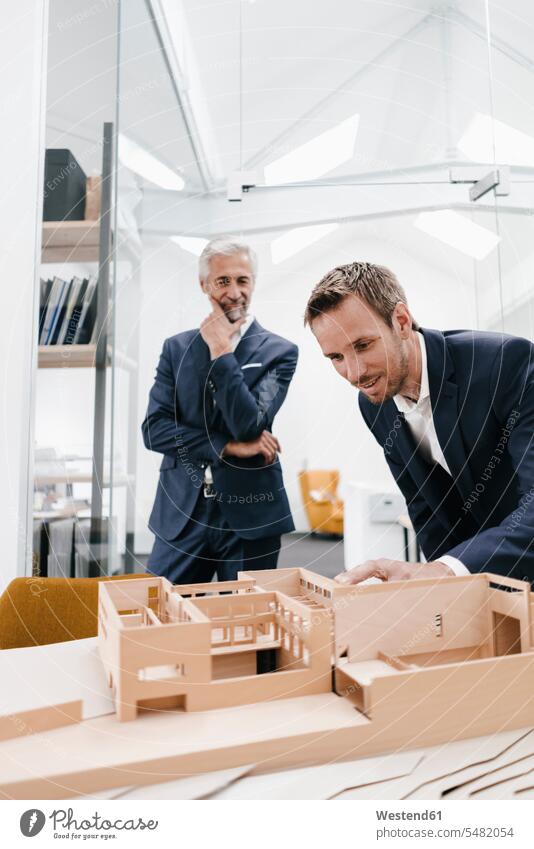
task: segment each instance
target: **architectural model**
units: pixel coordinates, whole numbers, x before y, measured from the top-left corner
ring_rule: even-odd
[[[368,737],[383,729],[398,728],[391,741],[397,745],[405,743],[411,728],[440,724],[435,740],[452,738],[458,722],[466,724],[466,707],[472,711],[471,736],[491,731],[492,717],[497,731],[504,716],[510,728],[510,706],[515,706],[519,722],[525,725],[525,716],[534,718],[534,692],[528,681],[534,668],[533,597],[528,583],[490,574],[348,587],[302,568],[240,573],[238,581],[174,586],[161,577],[99,584],[99,646],[119,720],[132,720],[143,710],[179,709],[190,712],[332,692],[349,701],[368,723]]]
[[[419,752],[440,745],[448,774],[459,767],[445,744],[477,736],[473,757],[480,762],[484,736],[501,751],[521,737],[530,753],[529,731],[534,725],[534,597],[527,583],[488,574],[347,587],[301,568],[241,573],[236,582],[172,586],[164,578],[150,577],[99,583],[99,637],[89,646],[66,643],[62,650],[78,660],[85,687],[76,684],[76,671],[64,687],[65,668],[52,646],[48,673],[35,688],[44,690],[39,700],[14,698],[5,706],[0,764],[0,797],[12,799],[55,799],[119,788],[145,786],[229,768],[242,768],[249,774],[353,761],[345,776],[354,776],[354,761],[386,753]],[[16,695],[21,658],[7,651],[3,668],[6,692]],[[13,649],[15,653],[30,652],[25,668],[35,662],[35,649]]]

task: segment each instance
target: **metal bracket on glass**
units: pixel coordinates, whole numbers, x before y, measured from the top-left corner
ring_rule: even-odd
[[[227,201],[241,201],[244,192],[248,192],[250,188],[254,188],[257,183],[257,174],[253,171],[234,171],[229,176],[227,186]]]
[[[471,201],[476,201],[493,189],[498,196],[506,196],[510,194],[510,167],[505,165],[500,165],[489,172],[485,172],[485,167],[454,167],[449,169],[449,179],[451,183],[473,183],[469,190],[469,197]]]

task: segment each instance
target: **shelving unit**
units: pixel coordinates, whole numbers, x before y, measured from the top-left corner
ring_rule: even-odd
[[[99,220],[79,221],[44,222],[42,226],[42,253],[41,258],[43,263],[70,262],[99,262],[99,249],[100,239]]]
[[[35,476],[35,486],[48,486],[65,483],[70,490],[73,483],[91,483],[89,551],[89,575],[102,574],[111,555],[108,522],[103,516],[103,488],[128,487],[135,481],[135,475],[128,473],[118,475],[106,469],[104,461],[104,442],[106,426],[106,384],[109,376],[113,387],[113,367],[119,367],[133,373],[137,367],[135,360],[114,349],[112,308],[110,308],[110,274],[114,248],[112,227],[113,155],[114,130],[112,123],[105,123],[103,133],[101,199],[100,216],[97,220],[42,222],[42,262],[67,264],[93,262],[97,265],[97,311],[95,332],[96,344],[70,345],[44,345],[38,347],[38,369],[94,369],[94,381],[92,467],[88,471]],[[64,518],[59,514],[49,513],[47,519]]]

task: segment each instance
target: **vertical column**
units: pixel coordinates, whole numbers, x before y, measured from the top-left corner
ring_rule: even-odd
[[[41,242],[44,160],[44,129],[48,1],[20,0],[3,5],[0,35],[0,99],[2,119],[0,185],[0,227],[2,246],[0,253],[0,270],[2,282],[2,331],[0,335],[0,498],[0,523],[2,538],[2,559],[0,569],[0,590],[16,575],[31,574],[32,523],[31,479],[33,475],[33,395],[37,357],[38,285]]]

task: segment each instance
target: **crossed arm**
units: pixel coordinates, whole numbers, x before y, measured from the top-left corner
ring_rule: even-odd
[[[165,341],[156,372],[156,378],[150,393],[147,413],[142,425],[143,441],[148,449],[165,454],[175,454],[179,451],[196,463],[212,463],[227,455],[247,458],[262,453],[267,464],[273,462],[280,447],[277,439],[268,430],[287,393],[288,387],[296,366],[297,356],[296,347],[288,361],[281,360],[280,366],[283,379],[277,384],[276,391],[265,392],[265,380],[253,392],[246,386],[241,370],[233,354],[225,355],[234,362],[224,363],[220,372],[216,370],[217,388],[215,396],[228,431],[216,431],[184,424],[177,408],[175,379],[167,341]],[[232,393],[238,396],[233,400]]]

